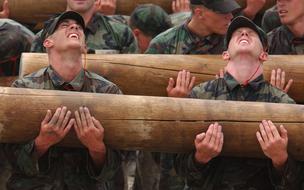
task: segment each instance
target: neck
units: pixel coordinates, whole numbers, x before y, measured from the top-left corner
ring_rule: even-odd
[[[200,37],[204,37],[208,36],[212,34],[203,24],[198,22],[194,16],[193,16],[191,20],[190,21],[187,26],[188,26],[189,30]]]
[[[303,37],[304,35],[304,16],[301,18],[300,18],[295,22],[291,24],[288,24],[287,26],[291,32],[292,32],[295,37]]]
[[[59,75],[64,81],[69,82],[71,81],[78,75],[82,68],[82,58],[80,53],[78,52],[77,54],[73,52],[63,52],[59,53],[55,52],[50,52],[49,55],[49,62],[52,67]]]
[[[252,58],[252,56],[248,55],[241,55],[237,57],[236,56],[233,60],[229,60],[226,70],[241,84],[245,84],[248,82],[252,81],[262,74],[263,72],[263,68],[260,61],[256,59]]]

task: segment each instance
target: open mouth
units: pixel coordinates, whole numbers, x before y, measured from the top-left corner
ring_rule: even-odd
[[[68,38],[77,39],[79,39],[79,35],[75,33],[72,33],[68,35]]]
[[[284,15],[288,13],[288,11],[286,10],[278,10],[279,15]]]
[[[249,41],[245,39],[241,39],[239,43],[240,44],[249,44]]]

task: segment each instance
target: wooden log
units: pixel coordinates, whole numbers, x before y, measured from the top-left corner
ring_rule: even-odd
[[[44,117],[47,109],[51,109],[53,113],[58,106],[66,105],[72,111],[76,110],[79,106],[87,106],[95,117],[100,120],[105,129],[105,143],[109,146],[116,149],[157,151],[166,152],[185,152],[193,150],[193,141],[196,134],[206,130],[211,122],[218,121],[222,124],[225,136],[225,141],[223,153],[225,155],[252,157],[263,156],[255,135],[258,128],[258,124],[264,119],[269,119],[278,124],[284,124],[288,131],[289,139],[289,152],[298,159],[304,160],[303,140],[304,130],[304,124],[303,105],[276,104],[270,103],[246,102],[220,101],[208,100],[139,96],[115,95],[72,92],[10,88],[0,87],[0,142],[11,143],[16,143],[25,142],[35,137],[38,133],[40,127],[40,123]],[[81,146],[76,137],[73,129],[60,145],[63,146]]]
[[[197,77],[196,84],[206,81],[214,79],[219,70],[225,67],[226,63],[222,59],[220,55],[127,55],[123,55],[87,55],[87,69],[103,76],[118,85],[125,94],[132,95],[166,96],[166,88],[169,77],[177,77],[177,72],[183,69],[191,71]],[[288,94],[299,103],[304,103],[304,93],[302,93],[302,89],[304,89],[304,63],[303,65],[304,55],[274,55],[269,57],[268,61],[264,63],[264,78],[269,81],[272,68],[273,69],[280,68],[285,70],[287,79],[293,78],[294,82]],[[44,54],[27,54],[22,55],[20,74],[21,77],[25,75],[33,72],[43,67],[47,66],[48,60],[47,56]]]
[[[10,18],[23,23],[34,24],[46,21],[53,15],[63,12],[66,8],[66,0],[39,0],[39,3],[37,3],[37,0],[9,0]],[[142,4],[149,3],[153,3],[162,7],[169,13],[172,13],[171,6],[171,0],[117,0],[117,14],[130,15],[137,5]],[[274,5],[276,0],[267,0],[264,10]],[[236,0],[240,5],[244,7],[246,0]],[[4,0],[0,0],[0,8],[3,3]]]

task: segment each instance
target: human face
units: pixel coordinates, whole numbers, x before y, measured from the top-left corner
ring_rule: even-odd
[[[216,12],[206,8],[203,8],[202,12],[203,16],[204,24],[206,29],[212,34],[215,33],[213,34],[225,35],[227,31],[229,25],[233,17],[232,13],[228,13],[224,14]]]
[[[287,25],[291,25],[295,23],[304,18],[304,0],[277,0],[277,7],[279,16],[282,23],[283,24]]]
[[[55,48],[59,50],[76,49],[75,48],[80,50],[81,52],[85,47],[85,39],[83,30],[82,26],[75,21],[76,20],[67,19],[65,20],[64,20],[58,25],[56,30],[50,37],[54,48]]]
[[[94,10],[95,6],[94,7],[95,0],[67,0],[67,10],[74,11],[80,13],[86,13],[91,11]]]
[[[240,54],[249,54],[257,58],[259,58],[262,52],[263,52],[263,48],[262,44],[258,35],[255,31],[250,28],[242,27],[243,28],[239,28],[232,33],[231,39],[229,43],[228,50],[230,57],[233,57]]]

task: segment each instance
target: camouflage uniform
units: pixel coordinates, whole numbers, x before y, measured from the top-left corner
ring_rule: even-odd
[[[84,32],[86,37],[86,42],[88,50],[88,53],[102,53],[106,52],[117,53],[136,53],[138,50],[136,41],[134,37],[130,28],[124,24],[121,23],[116,20],[106,16],[96,13],[92,18],[86,27]],[[31,50],[33,52],[46,52],[43,46],[43,42],[45,37],[45,32],[43,32],[47,30],[43,30],[38,33],[36,38],[33,43]],[[50,19],[52,20],[47,21],[45,25],[46,29],[54,19]]]
[[[120,166],[121,161],[120,152],[107,148],[106,160],[100,173],[94,172],[94,164],[90,157],[87,149],[81,148],[69,148],[53,146],[38,160],[33,157],[34,141],[31,141],[25,144],[5,144],[5,152],[13,168],[13,173],[7,184],[8,190],[32,190],[36,189],[45,190],[55,189],[57,190],[76,189],[88,190],[115,189],[113,178]],[[106,93],[121,94],[120,88],[96,74],[83,70],[71,82],[67,83],[59,77],[59,76],[51,67],[47,67],[14,82],[12,86],[20,88],[27,88],[53,90],[62,90],[86,92],[99,93]]]
[[[268,33],[269,49],[269,53],[272,54],[291,54],[295,55],[297,54],[299,55],[304,54],[304,38],[295,38],[294,36],[287,26],[283,25],[279,27]]]
[[[218,34],[213,34],[209,36],[204,37],[200,37],[195,34],[189,30],[188,26],[189,20],[187,22],[179,26],[174,27],[162,33],[154,38],[150,43],[149,47],[145,53],[148,54],[221,54],[223,51],[223,36],[217,35]]]
[[[0,71],[0,76],[7,76],[18,75],[20,57],[22,52],[26,52],[30,50],[31,44],[34,38],[34,34],[26,28],[20,24],[12,20],[8,19],[0,19],[0,66],[1,64]]]
[[[273,7],[265,11],[264,15],[263,16],[261,26],[262,24],[262,29],[267,33],[280,26],[281,26],[281,22],[277,11],[277,6],[273,6]]]
[[[191,19],[192,12],[190,11],[186,12],[181,12],[170,14],[171,21],[174,26],[176,26],[180,25],[184,23],[188,20]]]
[[[297,185],[299,177],[295,161],[289,156],[287,163],[282,172],[277,171],[273,166],[270,159],[237,158],[233,157],[226,157],[220,156],[213,159],[205,165],[202,165],[195,162],[194,153],[182,154],[177,155],[175,159],[175,166],[178,173],[187,178],[187,184],[191,189],[212,190],[288,190],[296,190],[299,188]],[[203,83],[195,87],[191,92],[190,97],[192,98],[222,100],[245,101],[273,102],[274,103],[295,103],[289,96],[265,81],[262,74],[245,86],[241,85],[227,72],[223,78],[218,79]]]

